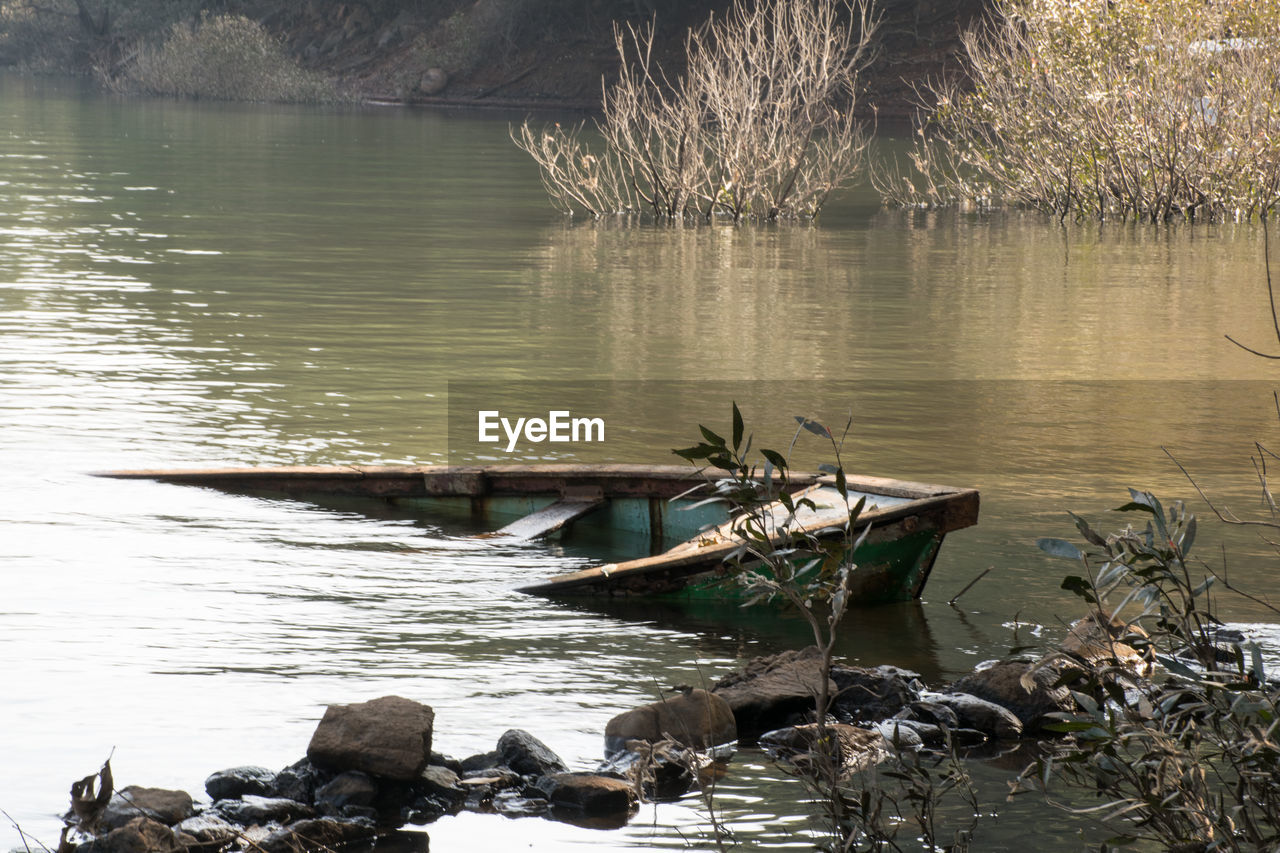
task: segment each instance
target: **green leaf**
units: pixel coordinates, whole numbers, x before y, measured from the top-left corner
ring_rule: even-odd
[[[767,461],[771,462],[778,471],[785,472],[787,468],[787,463],[785,458],[779,453],[775,451],[766,449],[762,449],[761,454]]]
[[[1189,553],[1194,542],[1197,530],[1197,522],[1195,516],[1191,516],[1186,525],[1184,531],[1179,547],[1183,556]]]
[[[735,401],[732,404],[732,425],[733,447],[736,450],[740,448],[743,436],[743,421],[740,410]]]
[[[1085,539],[1092,544],[1098,547],[1105,547],[1106,543],[1105,539],[1094,531],[1084,519],[1072,512],[1068,512],[1075,522],[1077,528]]]
[[[1151,513],[1155,512],[1150,505],[1143,503],[1132,501],[1119,507],[1116,507],[1114,511],[1120,512],[1141,511]]]
[[[836,473],[836,487],[842,497],[847,500],[848,496],[848,488],[845,473],[843,468],[839,468]]]
[[[705,443],[701,443],[693,447],[673,450],[674,454],[692,462],[707,458],[718,449]]]
[[[706,441],[718,448],[723,449],[727,449],[725,439],[709,429],[705,426],[699,425],[699,429]]]
[[[1078,560],[1083,557],[1083,553],[1074,545],[1064,540],[1055,538],[1039,538],[1036,543],[1041,550],[1050,555],[1069,559]]]

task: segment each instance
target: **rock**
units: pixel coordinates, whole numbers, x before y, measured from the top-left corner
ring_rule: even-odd
[[[325,805],[340,809],[349,806],[371,806],[379,793],[374,781],[366,774],[358,771],[348,771],[338,775],[334,779],[317,789],[315,793],[315,803],[317,807]]]
[[[314,764],[336,770],[359,770],[376,776],[405,781],[413,781],[427,765],[430,756],[434,713],[429,706],[397,696],[388,696],[366,702],[348,705],[332,705],[328,707],[308,746],[307,756]]]
[[[336,774],[331,771],[315,767],[308,758],[303,758],[276,774],[273,793],[277,796],[308,804],[313,803],[316,789],[331,780]]]
[[[503,791],[494,796],[492,800],[492,807],[498,813],[508,817],[528,817],[545,815],[550,805],[546,799],[539,797],[526,797],[522,793],[514,791]]]
[[[522,775],[541,776],[567,771],[567,767],[563,761],[543,743],[528,732],[516,728],[504,733],[498,741],[496,751],[500,764]]]
[[[763,733],[759,739],[760,747],[776,760],[784,761],[806,771],[815,770],[815,759],[822,757],[835,763],[843,775],[874,766],[889,757],[888,745],[879,732],[839,723],[827,724],[827,741],[821,741],[817,724],[799,725]]]
[[[434,95],[438,94],[445,89],[448,83],[448,75],[442,68],[434,67],[427,70],[422,76],[419,82],[418,87],[419,92],[425,95]]]
[[[895,731],[900,738],[904,731],[910,730],[922,745],[929,747],[937,747],[946,745],[948,730],[934,724],[922,722],[917,720],[896,717],[876,724],[875,728],[892,743],[895,737]]]
[[[624,750],[615,754],[596,769],[597,774],[624,777],[639,785],[649,799],[661,801],[677,799],[692,788],[697,782],[696,771],[711,761],[692,749],[668,740],[652,743],[640,740],[626,741]]]
[[[870,728],[879,733],[884,739],[886,743],[898,750],[919,749],[925,745],[923,735],[914,728],[915,724],[902,720],[889,719],[874,724]],[[941,734],[940,728],[937,732]]]
[[[978,730],[991,737],[998,739],[1014,739],[1020,737],[1023,729],[1021,721],[1008,709],[978,697],[963,693],[940,693],[924,692],[920,696],[927,701],[944,706],[955,712],[961,726]]]
[[[1004,707],[1017,716],[1025,731],[1037,731],[1046,715],[1057,712],[1070,712],[1076,709],[1067,686],[1053,687],[1059,672],[1049,667],[1036,670],[1033,675],[1033,689],[1028,691],[1020,681],[1032,669],[1032,664],[1020,661],[1002,661],[976,671],[958,680],[949,688],[955,692],[969,694]]]
[[[429,765],[420,776],[416,786],[420,793],[429,797],[439,797],[451,802],[459,802],[467,797],[467,792],[460,784],[460,777],[455,771],[443,766]]]
[[[190,817],[173,827],[176,834],[190,836],[194,843],[186,842],[187,848],[198,851],[209,851],[220,850],[236,839],[239,834],[238,829],[215,814],[208,813]]]
[[[796,651],[789,651],[770,656],[751,659],[742,671],[721,679],[713,689],[714,693],[727,701],[734,715],[740,741],[748,741],[765,731],[774,730],[811,717],[821,683],[821,654],[815,646]],[[829,693],[834,696],[837,689],[835,683],[828,680]]]
[[[629,812],[638,800],[634,786],[623,780],[591,773],[557,773],[541,778],[536,787],[545,794],[551,806],[574,808],[589,816],[603,816]]]
[[[463,771],[462,762],[456,759],[433,750],[430,755],[429,765],[440,766],[445,767],[460,775]]]
[[[911,703],[895,715],[895,719],[903,719],[917,721],[944,729],[952,730],[960,728],[959,718],[954,710],[947,706],[935,702],[923,701],[917,701]]]
[[[691,689],[678,695],[639,707],[616,716],[609,721],[605,730],[605,755],[610,756],[623,750],[627,741],[636,740],[652,743],[668,740],[695,749],[706,749],[737,740],[737,726],[733,710],[724,698],[701,689]]]
[[[246,794],[243,798],[217,801],[212,805],[212,810],[230,823],[242,826],[264,825],[270,823],[287,823],[296,819],[312,817],[315,813],[309,806],[294,800],[283,798],[272,798]]]
[[[205,789],[211,800],[232,799],[237,798],[246,794],[267,796],[275,793],[275,779],[277,774],[263,767],[251,766],[243,766],[218,771],[209,776],[205,781]]]
[[[360,820],[339,820],[331,818],[317,818],[297,821],[289,826],[273,832],[256,845],[265,853],[299,853],[303,851],[330,851],[352,841],[373,838],[376,834],[376,828],[372,821]]]
[[[909,703],[917,699],[919,691],[915,683],[919,676],[915,673],[889,666],[882,666],[871,669],[845,666],[834,666],[831,671],[831,678],[838,690],[834,698],[834,713],[843,720],[855,723],[872,723],[881,721],[893,716]]]
[[[1139,624],[1126,622],[1114,616],[1109,619],[1096,611],[1073,624],[1062,644],[1062,649],[1077,655],[1092,665],[1105,665],[1115,663],[1141,675],[1149,675],[1152,670],[1152,662],[1132,646],[1121,641],[1127,637],[1147,639],[1149,635]]]
[[[160,821],[144,816],[136,816],[105,834],[76,846],[76,853],[184,853],[185,849],[171,829]]]
[[[195,813],[192,798],[185,791],[129,786],[115,793],[105,809],[99,825],[100,829],[108,831],[124,826],[138,817],[143,816],[155,819],[167,827],[179,823]]]
[[[469,772],[494,768],[501,765],[501,758],[495,750],[487,753],[476,754],[463,759],[459,763],[460,769],[456,771],[460,775],[464,775]]]

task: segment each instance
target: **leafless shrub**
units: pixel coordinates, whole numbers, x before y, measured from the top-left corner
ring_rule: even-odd
[[[686,36],[686,73],[670,78],[654,59],[654,27],[614,29],[621,68],[618,80],[604,91],[603,116],[594,126],[602,141],[594,153],[584,139],[584,128],[534,128],[527,122],[512,131],[514,141],[536,159],[553,204],[568,213],[581,211],[594,216],[646,212],[665,220],[722,216],[736,221],[815,217],[832,190],[850,181],[859,170],[867,142],[861,123],[852,117],[859,72],[868,60],[876,24],[869,0],[843,0],[815,3],[804,0],[766,0],[751,8],[737,3],[722,21],[711,20]]]
[[[109,82],[117,89],[156,95],[249,101],[308,102],[332,100],[336,97],[332,86],[323,76],[304,70],[259,23],[238,15],[203,16],[196,24],[176,23],[160,45],[139,47],[136,58],[120,75]]]
[[[994,20],[963,37],[969,79],[966,85],[938,82],[920,93],[927,103],[911,155],[911,176],[892,169],[872,178],[887,202],[910,205],[1011,205],[1041,209],[1055,214],[1155,221],[1265,217],[1280,203],[1280,3],[1268,0],[1245,4],[1221,0],[1120,0],[1110,3],[1084,3],[1077,0],[1000,0]]]

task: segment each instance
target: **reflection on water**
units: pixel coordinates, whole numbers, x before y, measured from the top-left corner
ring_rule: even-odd
[[[1268,366],[1224,342],[1223,333],[1261,344],[1269,339],[1259,233],[1254,227],[1056,227],[1036,218],[883,213],[859,193],[832,205],[819,227],[685,228],[564,223],[547,206],[533,167],[508,141],[505,116],[119,101],[47,82],[0,78],[0,471],[0,556],[4,561],[0,630],[8,691],[0,702],[1,806],[49,844],[65,789],[110,753],[120,782],[199,789],[210,770],[243,763],[283,766],[301,755],[324,705],[398,692],[436,707],[439,749],[458,755],[487,749],[511,725],[529,728],[579,769],[595,764],[606,720],[670,685],[712,681],[750,656],[804,643],[805,623],[785,611],[534,600],[511,591],[530,578],[582,566],[592,555],[578,545],[478,543],[455,523],[343,504],[309,504],[86,476],[98,469],[231,464],[434,461],[446,458],[449,383],[498,382],[506,399],[548,408],[536,381],[594,381],[600,403],[627,411],[601,458],[661,462],[739,400],[762,441],[786,445],[795,413],[856,422],[845,454],[857,471],[982,488],[981,525],[948,538],[923,603],[852,613],[839,651],[860,663],[898,663],[940,683],[1036,634],[1053,634],[1077,611],[1057,582],[1064,568],[1031,547],[1037,535],[1073,535],[1065,508],[1097,519],[1133,485],[1184,496],[1190,489],[1159,449],[1165,445],[1240,512],[1254,508],[1248,443],[1275,430]],[[507,841],[550,849],[682,847],[707,827],[697,798],[650,808],[617,833],[467,814],[429,828],[435,850],[490,850]],[[803,847],[797,785],[755,754],[742,755],[721,787],[723,814],[754,847]],[[1021,799],[989,830],[982,849],[1072,849],[1073,827]],[[1269,552],[1247,534],[1205,527],[1204,554],[1228,543],[1234,581],[1266,590]],[[1225,602],[1231,616],[1273,633],[1261,608]],[[1007,768],[981,769],[992,803],[1001,803]],[[993,570],[951,609],[944,602],[986,567]],[[816,465],[823,448],[802,443],[796,461]]]

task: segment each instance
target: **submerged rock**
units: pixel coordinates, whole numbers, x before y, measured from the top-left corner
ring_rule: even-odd
[[[627,711],[610,719],[605,730],[605,754],[610,756],[622,751],[627,741],[633,740],[656,743],[666,740],[695,749],[705,749],[737,741],[737,731],[734,712],[724,697],[699,689],[690,689],[680,694]]]
[[[508,768],[522,775],[540,776],[567,771],[567,766],[549,747],[525,730],[511,729],[504,733],[497,742],[496,753],[499,764]]]
[[[191,796],[184,791],[136,786],[129,786],[117,792],[106,806],[99,825],[101,829],[109,831],[124,826],[140,816],[155,819],[167,827],[181,822],[195,813]]]
[[[536,788],[543,792],[551,805],[563,808],[568,807],[579,811],[588,816],[603,816],[629,813],[638,800],[635,789],[630,783],[616,778],[589,773],[557,773],[540,779]]]
[[[690,790],[698,781],[697,774],[700,769],[713,763],[714,758],[669,740],[652,744],[646,741],[633,740],[625,742],[623,751],[616,753],[596,769],[601,775],[626,777],[642,790],[650,800],[674,800]]]
[[[434,713],[429,706],[397,696],[388,696],[362,703],[329,706],[313,735],[306,756],[316,765],[340,771],[357,770],[385,778],[407,781],[415,780],[430,760]]]
[[[264,767],[252,766],[241,766],[218,771],[210,775],[205,781],[205,789],[211,800],[233,799],[247,794],[267,796],[275,794],[275,785],[276,773]]]

